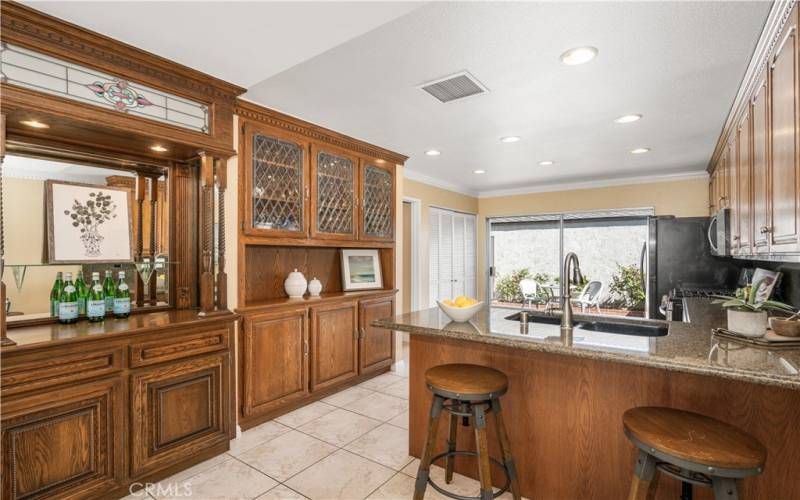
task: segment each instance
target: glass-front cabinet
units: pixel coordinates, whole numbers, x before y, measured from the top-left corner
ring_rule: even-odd
[[[360,187],[361,211],[359,229],[359,240],[392,241],[394,237],[394,183],[392,171],[388,168],[377,165],[366,160],[361,166]]]
[[[246,132],[245,156],[250,159],[250,168],[246,169],[245,188],[250,200],[245,206],[245,233],[253,235],[266,234],[291,237],[306,237],[308,233],[310,187],[309,178],[308,157],[309,143],[299,138],[253,127]]]
[[[314,218],[311,225],[311,236],[315,238],[346,240],[354,240],[357,235],[356,227],[358,158],[343,151],[323,146],[312,144],[311,195],[311,212]]]

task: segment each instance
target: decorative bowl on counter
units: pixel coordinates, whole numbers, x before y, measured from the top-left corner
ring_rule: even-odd
[[[775,334],[785,337],[800,337],[800,321],[794,320],[789,320],[782,318],[772,317],[768,319],[770,327]]]
[[[453,306],[446,304],[441,301],[437,301],[439,308],[449,317],[456,322],[463,323],[469,321],[483,307],[484,303],[483,301],[478,301],[471,305],[464,307]]]

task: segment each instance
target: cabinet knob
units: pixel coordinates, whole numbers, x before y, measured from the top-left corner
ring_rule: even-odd
[[[760,231],[761,234],[771,233],[772,229],[770,226],[761,226]]]
[[[308,355],[309,351],[309,346],[308,341],[304,341],[304,344],[303,349],[304,355]]]
[[[363,327],[358,329],[357,335],[359,339],[364,339],[365,337],[365,332]]]

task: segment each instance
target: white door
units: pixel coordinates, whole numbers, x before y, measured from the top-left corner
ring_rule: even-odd
[[[472,297],[476,296],[476,216],[442,209],[430,208],[430,305],[435,307],[436,301],[463,295]]]

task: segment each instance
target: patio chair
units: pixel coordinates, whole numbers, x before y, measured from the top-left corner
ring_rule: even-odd
[[[598,313],[600,313],[600,302],[604,289],[604,284],[600,281],[591,281],[586,284],[577,298],[572,300],[573,303],[580,305],[582,314],[587,308],[596,307]]]
[[[519,283],[520,292],[523,298],[523,308],[527,304],[539,304],[543,303],[539,295],[537,282],[531,279],[521,279]]]

